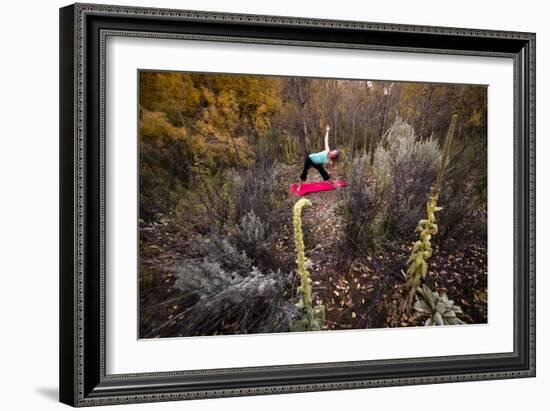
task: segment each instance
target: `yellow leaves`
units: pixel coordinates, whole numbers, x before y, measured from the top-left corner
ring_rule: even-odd
[[[224,135],[233,138],[250,134],[265,135],[271,127],[271,119],[282,103],[279,96],[280,83],[275,78],[234,75],[189,73],[140,72],[140,107],[147,111],[164,113],[169,123],[177,127],[186,126],[192,134],[197,134],[203,137]]]
[[[482,118],[482,114],[481,110],[474,110],[474,111],[471,115],[468,121],[473,126],[479,127],[481,124]]]
[[[141,114],[140,123],[140,133],[142,138],[153,138],[159,140],[170,138],[185,138],[187,134],[185,128],[181,127],[179,128],[175,127],[169,123],[165,114],[160,112],[152,112],[143,110]]]
[[[478,304],[482,304],[486,305],[488,301],[487,290],[485,289],[483,290],[475,290],[474,293],[474,302]]]
[[[177,73],[140,72],[140,86],[139,103],[141,108],[148,111],[161,112],[165,114],[169,122],[176,127],[189,126],[186,122],[186,118],[193,117],[200,107],[200,92],[194,85],[188,74]]]
[[[341,299],[340,304],[340,306],[344,306],[344,305],[348,307],[352,307],[353,305],[353,301],[350,295],[345,296],[347,297]]]

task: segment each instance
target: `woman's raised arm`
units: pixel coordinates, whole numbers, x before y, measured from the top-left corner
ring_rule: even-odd
[[[329,136],[330,126],[328,125],[326,126],[325,143],[325,149],[326,151],[330,151],[329,142]]]

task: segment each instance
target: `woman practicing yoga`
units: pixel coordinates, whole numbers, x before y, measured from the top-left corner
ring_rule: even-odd
[[[330,176],[324,168],[323,165],[329,165],[339,157],[339,151],[336,149],[330,151],[329,142],[329,136],[330,126],[326,125],[326,132],[324,142],[325,148],[323,151],[311,154],[305,156],[304,167],[299,179],[297,190],[300,191],[302,183],[306,181],[309,169],[313,167],[317,169],[321,175],[324,181],[330,180]]]

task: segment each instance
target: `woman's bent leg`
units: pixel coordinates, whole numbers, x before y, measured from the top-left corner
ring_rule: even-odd
[[[322,177],[324,181],[326,181],[330,179],[330,175],[328,173],[324,168],[322,165],[315,165],[314,163],[314,167],[318,170]]]

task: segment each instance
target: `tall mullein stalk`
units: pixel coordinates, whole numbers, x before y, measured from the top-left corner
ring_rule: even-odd
[[[305,245],[304,247],[303,236],[301,214],[303,208],[312,205],[311,201],[306,199],[301,199],[294,204],[293,213],[294,237],[297,256],[296,260],[298,273],[300,276],[300,286],[298,289],[300,296],[300,301],[295,305],[303,311],[304,317],[293,324],[294,331],[317,331],[322,329],[322,324],[324,320],[325,314],[324,306],[321,305],[313,306],[311,280],[309,273],[306,268]]]
[[[434,185],[431,189],[430,196],[426,206],[427,218],[420,220],[416,229],[419,234],[419,239],[413,244],[413,248],[410,256],[407,261],[408,267],[406,274],[406,285],[409,291],[408,296],[404,308],[407,312],[410,310],[414,296],[418,288],[428,273],[428,260],[432,257],[433,251],[431,244],[431,239],[433,235],[437,234],[438,228],[436,221],[435,213],[442,209],[437,204],[448,159],[452,140],[456,129],[457,115],[454,113],[445,139],[441,161],[439,166]]]
[[[456,128],[457,118],[457,114],[453,114],[450,125],[444,143],[442,156],[433,190],[438,197],[442,186],[443,178],[446,168],[450,151],[451,144],[453,139]]]

